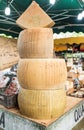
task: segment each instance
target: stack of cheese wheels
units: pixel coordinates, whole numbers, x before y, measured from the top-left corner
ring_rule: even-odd
[[[18,100],[20,111],[23,114],[31,118],[40,119],[46,119],[57,118],[63,114],[66,104],[65,81],[66,82],[67,75],[66,72],[67,72],[66,67],[65,61],[62,59],[57,59],[53,58],[53,33],[51,28],[37,28],[31,27],[33,28],[26,29],[21,32],[18,39],[18,48],[21,60],[20,58],[20,60],[18,66],[17,74],[19,82],[21,86],[21,89],[18,96]],[[48,24],[49,26],[49,22],[48,20]],[[24,26],[23,22],[22,25],[23,26]],[[36,9],[35,7],[34,11]]]

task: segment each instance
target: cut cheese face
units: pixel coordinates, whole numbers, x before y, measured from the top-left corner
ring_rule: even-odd
[[[27,8],[25,12],[23,12],[23,14],[18,18],[16,22],[20,27],[24,28],[28,28],[41,27],[52,27],[55,23],[54,22],[44,11],[34,0],[28,8]]]

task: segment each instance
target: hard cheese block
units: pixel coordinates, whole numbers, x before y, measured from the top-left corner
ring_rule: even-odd
[[[25,12],[23,12],[23,14],[18,18],[16,22],[20,27],[25,28],[41,27],[52,27],[55,23],[54,22],[44,11],[34,0],[28,8],[27,8]]]

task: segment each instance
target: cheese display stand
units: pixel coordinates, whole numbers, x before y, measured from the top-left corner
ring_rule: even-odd
[[[20,27],[24,28],[24,30],[20,32],[17,42],[17,45],[19,54],[19,56],[17,52],[17,59],[18,63],[17,70],[17,78],[18,82],[16,86],[21,85],[18,88],[18,95],[17,99],[18,103],[17,106],[11,107],[10,108],[2,104],[0,106],[0,130],[62,130],[75,130],[77,124],[84,121],[84,99],[82,98],[78,98],[67,96],[66,84],[67,78],[67,69],[66,64],[64,59],[62,59],[54,58],[53,53],[53,32],[51,28],[54,24],[54,22],[40,7],[34,0],[31,4],[28,8],[17,20],[16,22]],[[84,130],[84,128],[81,124],[80,130]],[[4,97],[0,96],[0,100],[4,100]],[[5,94],[10,94],[9,91],[5,91],[8,92]],[[15,89],[14,90],[14,92],[17,92]],[[42,18],[46,20],[42,20],[42,19]],[[10,105],[10,100],[9,103]]]
[[[67,103],[65,111],[59,118],[56,118],[48,120],[40,120],[32,119],[22,115],[19,111],[19,110],[14,108],[12,109],[7,109],[0,105],[0,130],[28,130],[28,129],[31,130],[62,130],[60,129],[65,130],[73,130],[71,129],[79,123],[79,122],[83,120],[84,122],[84,99],[69,97],[67,97]],[[84,129],[84,125],[82,125],[80,130],[83,130]],[[55,104],[54,104],[55,106],[57,105]]]

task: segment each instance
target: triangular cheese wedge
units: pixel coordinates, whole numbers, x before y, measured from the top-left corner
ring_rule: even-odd
[[[28,8],[27,8],[25,12],[23,12],[23,14],[18,18],[16,22],[20,27],[24,28],[28,28],[41,27],[52,27],[55,23],[54,22],[44,11],[34,0]]]

